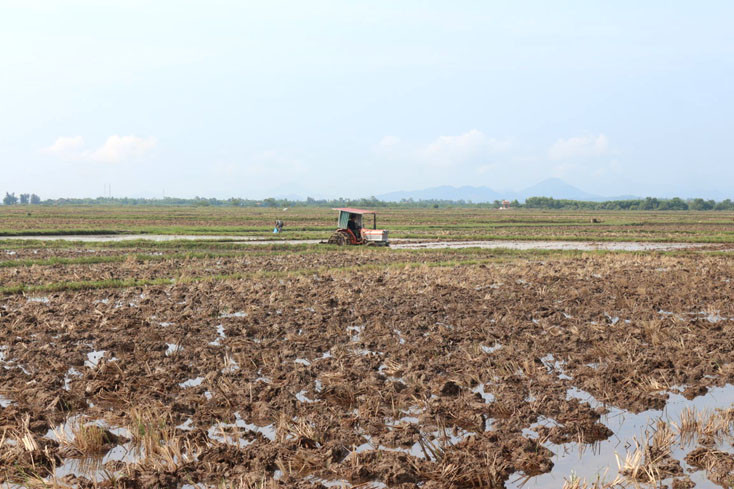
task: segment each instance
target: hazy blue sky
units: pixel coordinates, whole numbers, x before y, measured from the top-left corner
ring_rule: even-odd
[[[0,191],[35,192],[44,197],[101,195],[108,182],[115,196],[236,196],[262,198],[269,195],[360,196],[446,184],[518,189],[552,176],[601,195],[629,194],[734,197],[734,1],[451,1],[270,1],[0,0]]]

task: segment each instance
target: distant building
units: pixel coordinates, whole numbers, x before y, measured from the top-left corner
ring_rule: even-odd
[[[506,210],[510,208],[511,202],[507,200],[503,200],[499,209],[500,210]]]

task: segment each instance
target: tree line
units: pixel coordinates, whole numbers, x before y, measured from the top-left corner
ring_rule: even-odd
[[[502,208],[502,201],[479,203],[463,200],[449,200],[429,199],[423,200],[403,199],[399,201],[383,201],[374,197],[355,199],[340,198],[336,199],[316,199],[309,197],[304,200],[280,199],[275,198],[257,199],[232,198],[226,199],[206,198],[202,197],[184,198],[167,197],[161,199],[96,197],[98,198],[65,198],[41,200],[38,195],[25,193],[18,196],[7,191],[2,203],[6,205],[29,204],[60,205],[102,205],[205,206],[268,207],[276,208],[293,207],[359,207],[378,208],[391,207],[424,208],[464,207],[483,208]],[[583,201],[567,199],[555,199],[551,197],[528,197],[524,203],[515,200],[509,203],[509,208],[588,210],[646,210],[650,211],[683,210],[705,211],[710,210],[734,210],[734,203],[729,199],[719,201],[697,198],[685,200],[680,198],[663,199],[653,198],[604,201]]]
[[[6,191],[6,195],[3,199],[3,205],[11,205],[20,204],[24,205],[29,204],[41,204],[41,200],[39,196],[34,193],[34,194],[21,193],[18,197],[13,193],[7,193]]]
[[[696,211],[715,210],[734,210],[734,203],[729,198],[719,202],[697,198],[686,200],[677,197],[669,199],[661,199],[650,197],[643,199],[634,199],[597,202],[589,201],[581,201],[562,199],[555,199],[548,197],[530,197],[524,203],[525,208],[550,209],[604,210],[692,210]]]

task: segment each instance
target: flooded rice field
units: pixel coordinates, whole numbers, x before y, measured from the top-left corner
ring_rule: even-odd
[[[436,249],[475,248],[493,249],[502,248],[517,250],[571,250],[594,251],[600,250],[615,251],[666,251],[692,249],[710,248],[712,245],[699,243],[629,242],[541,241],[503,240],[494,240],[490,241],[445,241],[400,243],[393,246],[398,249]]]
[[[241,487],[366,487],[437,488],[730,487],[734,482],[734,284],[734,263],[728,254],[587,254],[510,257],[496,262],[449,263],[441,251],[432,263],[421,253],[384,253],[353,255],[328,251],[314,254],[201,257],[196,259],[14,267],[0,269],[3,279],[48,286],[42,292],[6,294],[0,301],[0,487],[218,488]],[[52,276],[91,277],[123,267],[130,276],[165,275],[175,269],[215,269],[216,279],[197,281],[175,280],[172,284],[99,288],[95,290],[56,290],[46,284]],[[222,269],[240,266],[278,271],[278,275],[221,276]],[[372,259],[368,268],[350,269],[343,267],[354,258]]]
[[[592,241],[530,240],[438,240],[392,239],[393,249],[451,249],[474,248],[524,250],[570,250],[593,251],[603,250],[610,251],[667,251],[693,249],[714,249],[730,251],[734,248],[726,244],[714,245],[706,243],[646,242],[624,241]],[[3,239],[11,241],[66,241],[92,243],[97,242],[103,243],[133,241],[169,242],[174,241],[217,241],[253,245],[271,245],[275,244],[298,245],[310,245],[323,242],[317,239],[264,239],[256,237],[236,235],[117,234],[112,235],[33,235],[4,237]]]

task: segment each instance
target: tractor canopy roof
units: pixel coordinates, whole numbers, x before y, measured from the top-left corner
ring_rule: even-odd
[[[376,212],[377,211],[352,208],[334,208],[331,210],[335,210],[348,213],[361,215],[370,214],[376,214]]]

